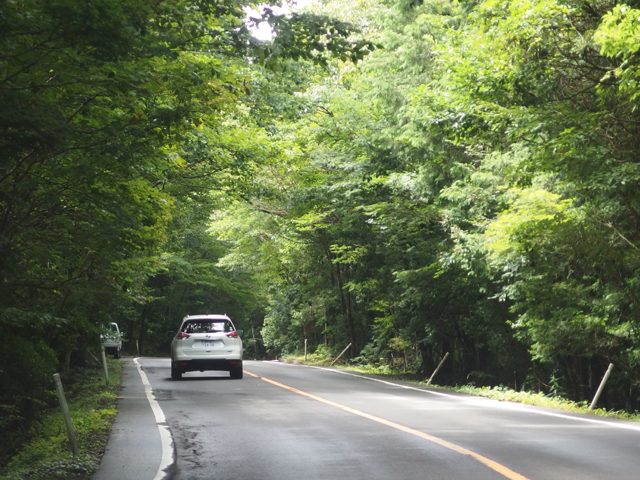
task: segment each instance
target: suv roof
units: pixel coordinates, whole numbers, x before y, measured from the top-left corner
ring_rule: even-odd
[[[183,321],[189,319],[219,319],[230,320],[230,318],[225,314],[198,314],[196,315],[186,315],[183,319]]]

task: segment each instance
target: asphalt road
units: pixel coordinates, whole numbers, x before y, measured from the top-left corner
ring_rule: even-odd
[[[141,399],[142,383],[130,374],[118,418],[142,419],[139,427],[134,420],[125,420],[114,427],[114,440],[94,480],[124,479],[226,480],[403,479],[446,480],[565,480],[640,479],[640,424],[606,419],[453,394],[333,370],[268,362],[245,361],[245,379],[232,381],[226,372],[191,372],[178,381],[170,379],[169,359],[138,359],[153,392],[148,398],[157,401],[154,423],[150,407],[143,415]],[[157,472],[162,429],[170,431],[173,442],[166,475]],[[119,458],[116,442],[128,442],[129,459]],[[126,464],[136,458],[138,472],[132,477]]]

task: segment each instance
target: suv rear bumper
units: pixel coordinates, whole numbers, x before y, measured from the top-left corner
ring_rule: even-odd
[[[236,367],[238,364],[242,364],[242,359],[193,359],[189,360],[177,360],[172,363],[183,373],[191,371],[208,371],[212,370],[229,371]]]

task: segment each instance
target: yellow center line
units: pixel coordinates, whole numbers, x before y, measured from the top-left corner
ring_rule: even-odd
[[[384,419],[334,402],[314,395],[249,372],[245,370],[244,372],[249,375],[279,387],[328,405],[338,408],[342,410],[396,429],[416,436],[432,442],[461,454],[470,456],[481,463],[510,480],[529,480],[528,478],[514,471],[503,465],[483,456],[458,445],[452,443],[438,437]]]

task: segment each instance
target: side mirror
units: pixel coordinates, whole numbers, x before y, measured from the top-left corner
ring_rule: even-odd
[[[175,332],[171,331],[167,331],[166,333],[167,337],[171,338],[172,337],[175,335]]]

